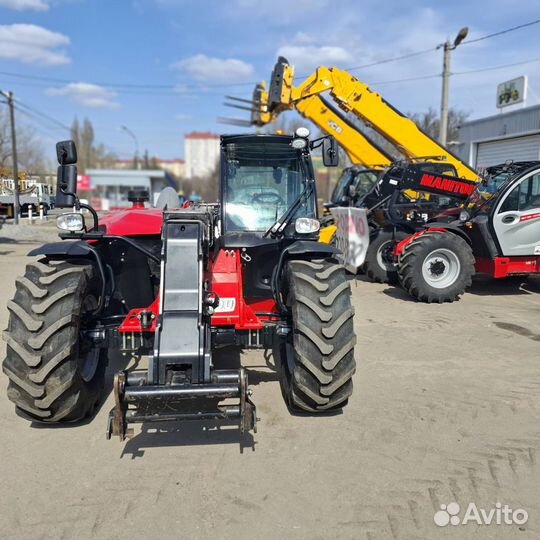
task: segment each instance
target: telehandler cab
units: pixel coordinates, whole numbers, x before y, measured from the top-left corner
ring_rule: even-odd
[[[435,220],[425,225],[423,229],[404,239],[396,245],[393,252],[400,281],[405,290],[416,299],[425,302],[451,302],[457,299],[471,283],[475,272],[487,274],[495,278],[518,276],[540,275],[540,161],[511,163],[489,168],[488,175],[482,183],[469,187],[464,184],[457,188],[464,193],[470,190],[457,220],[439,222]],[[420,182],[438,190],[444,186],[444,178],[424,174]]]
[[[237,419],[241,432],[255,429],[257,420],[245,369],[219,369],[212,354],[218,347],[275,348],[282,392],[290,410],[323,413],[344,408],[352,392],[352,376],[355,371],[353,313],[348,282],[336,248],[316,241],[319,225],[310,150],[322,145],[324,164],[335,167],[337,158],[335,141],[327,137],[310,142],[304,128],[294,136],[234,135],[221,137],[221,202],[161,210],[141,208],[144,194],[133,194],[134,208],[101,217],[76,198],[76,150],[73,141],[58,142],[58,179],[57,206],[74,210],[57,218],[63,242],[48,244],[29,253],[40,259],[27,265],[26,274],[17,280],[15,297],[8,305],[7,354],[2,366],[9,379],[8,396],[14,403],[18,414],[36,423],[74,422],[91,414],[101,399],[108,351],[114,348],[137,357],[148,356],[148,369],[123,370],[114,376],[115,405],[110,414],[106,435],[131,436],[130,423],[194,419]],[[85,208],[92,213],[93,223],[87,227],[81,210]]]

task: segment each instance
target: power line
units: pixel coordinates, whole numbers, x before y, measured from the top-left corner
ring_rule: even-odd
[[[114,89],[120,91],[125,91],[125,89],[156,90],[172,90],[179,94],[185,93],[183,85],[143,84],[93,81],[85,83]],[[13,72],[0,71],[0,75],[29,80],[58,84],[76,84],[83,81],[78,81],[60,78],[47,77],[17,73]],[[221,88],[241,86],[253,86],[257,82],[226,83],[212,84],[202,83],[199,85],[186,85],[185,90],[192,89],[190,90],[199,92],[203,88]]]
[[[413,52],[403,55],[389,58],[363,65],[355,66],[344,68],[347,71],[352,71],[360,69],[364,69],[375,66],[383,64],[406,59],[422,55],[436,50],[436,46],[431,48]]]
[[[459,75],[489,71],[501,69],[516,66],[532,63],[539,62],[540,58],[523,61],[502,65],[484,68],[477,69],[458,72],[452,73],[452,75]]]
[[[42,118],[64,130],[70,131],[70,128],[56,119],[42,112],[37,109],[26,104],[22,102],[17,98],[14,103],[17,103],[19,107],[21,107]]]
[[[186,85],[182,90],[178,85],[122,83],[112,82],[95,81],[87,84],[92,84],[117,90],[122,93],[145,93],[144,91],[162,90],[166,92],[172,92],[179,95],[185,95],[198,94],[206,88],[224,88],[256,85],[258,81],[231,83],[206,83]],[[437,47],[435,45],[429,48],[383,59],[365,64],[343,68],[349,71],[361,70],[380,65],[412,58],[435,51]],[[0,71],[0,75],[16,78],[57,84],[76,84],[77,81],[66,79],[24,74],[4,71]],[[464,41],[461,45],[469,44],[495,37],[535,25],[540,23],[540,19],[536,19],[528,22],[505,29],[470,40]],[[301,78],[306,77],[309,75],[297,75],[296,78]],[[141,92],[134,92],[137,90]]]
[[[540,58],[533,59],[501,65],[475,69],[451,73],[451,75],[460,75],[476,73],[497,70],[531,63],[540,62]],[[398,83],[414,81],[441,77],[441,74],[432,74],[423,76],[401,79],[390,80],[384,81],[379,81],[368,83],[370,85],[378,85]]]
[[[370,86],[375,85],[393,84],[395,83],[408,82],[428,79],[437,78],[441,76],[440,74],[434,74],[428,75],[423,76],[392,80],[380,81],[366,83],[370,85]]]
[[[59,128],[54,128],[47,124],[41,119],[37,116],[15,105],[15,110],[19,113],[28,118],[34,122],[38,122],[39,126],[38,131],[44,129],[51,133],[58,132]],[[35,125],[33,123],[33,128]]]
[[[493,33],[489,34],[470,40],[466,40],[461,43],[461,45],[465,45],[481,41],[487,39],[505,34],[511,32],[524,28],[532,26],[536,24],[540,23],[540,19],[538,19],[519,25],[506,29]]]
[[[360,69],[364,69],[375,66],[419,56],[437,50],[437,46],[435,46],[430,48],[413,52],[399,56],[389,58],[362,65],[343,68],[347,71],[352,71]],[[483,40],[501,35],[540,23],[540,19],[535,20],[480,37],[475,39],[462,42],[461,45],[477,42]],[[412,80],[419,80],[420,78],[409,79]],[[298,76],[302,78],[306,76]]]

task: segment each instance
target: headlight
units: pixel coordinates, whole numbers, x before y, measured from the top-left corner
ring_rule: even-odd
[[[464,222],[469,220],[470,216],[470,215],[466,210],[462,210],[459,215],[459,220]]]
[[[57,216],[57,225],[58,229],[73,232],[80,231],[84,230],[85,226],[84,218],[82,214],[78,213],[68,213]]]
[[[302,149],[306,147],[307,145],[307,140],[303,138],[296,138],[292,140],[291,145],[293,148],[298,149]]]
[[[304,138],[308,138],[310,134],[309,129],[305,127],[298,127],[295,133],[297,137]]]
[[[301,234],[306,234],[315,233],[319,231],[320,227],[320,223],[318,220],[310,218],[297,218],[295,222],[295,227],[296,233]]]

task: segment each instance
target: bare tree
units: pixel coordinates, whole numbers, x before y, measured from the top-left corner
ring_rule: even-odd
[[[95,142],[95,135],[93,125],[89,119],[85,118],[81,127],[78,118],[75,118],[71,127],[71,137],[77,145],[78,153],[78,167],[80,172],[83,173],[90,168],[102,168],[111,167],[117,159],[117,156],[112,152],[103,144]]]
[[[420,113],[410,113],[409,116],[417,125],[420,129],[431,137],[437,139],[439,135],[440,125],[440,119],[437,112],[431,107],[426,112]],[[459,137],[459,126],[469,117],[470,113],[466,111],[450,108],[449,112],[448,121],[447,141],[452,142],[457,141]]]
[[[18,162],[20,170],[28,175],[40,175],[50,172],[50,164],[46,158],[43,148],[36,133],[30,126],[18,121],[16,127]],[[3,108],[0,108],[0,168],[9,170],[12,166],[12,150],[10,124],[8,114]]]

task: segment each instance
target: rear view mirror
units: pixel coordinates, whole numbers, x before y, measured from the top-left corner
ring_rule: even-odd
[[[334,137],[330,137],[323,138],[322,149],[322,155],[323,163],[325,167],[335,167],[339,165],[339,157],[338,146],[337,142]]]
[[[59,165],[57,172],[57,188],[55,206],[62,208],[71,207],[75,206],[77,185],[77,166],[75,165],[77,161],[77,152],[75,143],[71,140],[63,141],[57,143],[56,148],[57,157]]]
[[[75,195],[77,188],[77,169],[76,165],[69,164],[71,165],[59,165],[57,173],[57,186],[55,206],[61,208],[73,207],[75,203]]]
[[[61,165],[72,165],[77,163],[77,152],[75,143],[71,139],[66,141],[61,141],[56,144],[56,150],[58,163]]]

